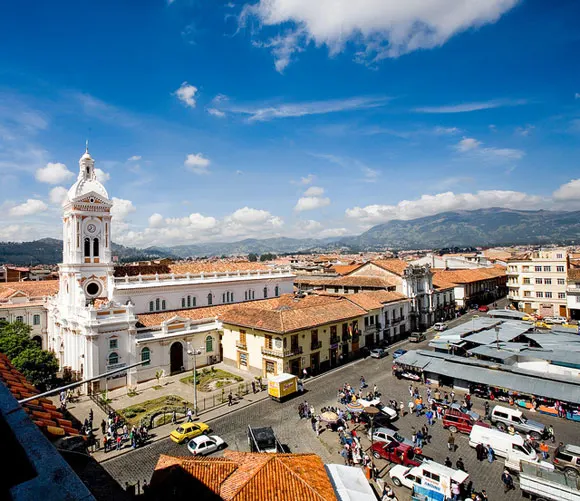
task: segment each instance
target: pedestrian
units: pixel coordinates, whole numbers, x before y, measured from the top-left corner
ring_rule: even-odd
[[[231,392],[231,390],[228,396],[228,406],[231,406],[233,403],[233,396]]]
[[[305,416],[303,416],[304,411],[304,407],[303,403],[300,403],[298,407],[298,411],[300,419],[301,419]]]
[[[412,436],[412,441],[414,445],[417,445],[417,434],[414,428],[413,427]]]
[[[307,369],[305,368],[303,368],[303,378],[306,379],[308,374]]]
[[[253,394],[257,393],[256,392],[256,388],[255,381],[252,381],[251,384]]]
[[[464,463],[461,457],[456,461],[456,469],[464,472],[467,473]]]
[[[399,406],[399,412],[402,417],[404,414],[404,405],[402,401],[400,401]]]
[[[490,416],[490,405],[488,401],[486,401],[484,405],[485,411],[485,416],[488,420]]]
[[[311,416],[315,416],[315,409],[313,405],[310,405],[309,414]]]
[[[453,453],[455,450],[455,438],[453,433],[451,431],[448,438],[448,450],[452,451]]]
[[[554,457],[557,457],[560,452],[563,448],[564,447],[564,443],[563,442],[559,442],[558,446],[556,448],[554,453]]]
[[[539,448],[542,454],[542,458],[545,460],[548,458],[548,454],[549,448],[545,441],[542,441]]]
[[[449,457],[446,457],[444,464],[446,467],[451,468],[452,468],[452,462]]]
[[[451,489],[452,497],[452,501],[458,501],[461,492],[459,484],[455,482],[452,482]]]
[[[413,386],[411,383],[409,386],[409,393],[412,398],[414,394]]]
[[[416,434],[416,437],[417,447],[422,448],[423,446],[423,434],[421,430],[418,430]]]
[[[414,407],[415,405],[411,399],[408,403],[409,414],[410,416],[413,412]]]
[[[314,431],[316,431],[316,423],[317,421],[315,416],[313,414],[310,419],[311,419],[311,424],[313,432]]]
[[[455,392],[452,390],[450,394],[451,399],[451,403],[455,402]]]
[[[342,447],[340,454],[343,458],[346,466],[347,464],[348,466],[348,453],[347,449],[343,448]]]
[[[118,433],[116,441],[117,443],[117,450],[120,450],[121,446],[122,438],[121,440],[121,435],[119,434]]]
[[[551,440],[552,443],[555,443],[555,436],[554,429],[552,425],[549,425],[548,428],[548,436]]]
[[[192,410],[189,408],[188,407],[187,414],[187,422],[191,422],[193,421],[192,416]]]
[[[509,470],[504,470],[503,475],[502,473],[501,479],[504,485],[504,493],[506,493],[513,489],[515,489],[512,477],[508,471]]]
[[[482,443],[478,443],[475,448],[476,452],[476,456],[478,461],[482,461],[484,458],[485,452],[484,450],[485,448]]]
[[[427,419],[427,424],[430,426],[434,425],[433,424],[433,412],[430,408],[426,413],[425,415]]]
[[[89,425],[91,429],[92,429],[94,413],[93,415],[93,409],[91,408],[89,412]]]
[[[421,430],[422,432],[424,443],[430,443],[430,437],[428,427],[425,425],[424,425]]]
[[[107,424],[104,418],[101,422],[101,427],[102,435],[105,435]]]
[[[320,422],[317,418],[315,421],[315,427],[316,435],[319,436],[320,434]]]
[[[487,454],[488,462],[492,464],[495,458],[495,452],[489,443],[487,446]]]
[[[108,451],[108,439],[106,435],[104,436],[103,437],[103,444],[104,452],[107,453]]]
[[[172,415],[172,424],[176,424],[177,420],[176,414],[176,410],[174,409],[173,408]]]

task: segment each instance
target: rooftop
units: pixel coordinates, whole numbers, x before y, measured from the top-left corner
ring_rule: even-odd
[[[45,281],[9,282],[0,284],[0,300],[9,298],[15,294],[19,293],[19,292],[28,297],[33,298],[52,296],[58,292],[59,288],[59,280],[43,280]]]
[[[234,500],[239,501],[269,500],[284,501],[337,501],[336,496],[321,459],[316,454],[280,454],[248,453],[225,450],[223,458],[190,457],[186,458],[161,455],[155,468],[150,485],[152,490],[161,492],[178,489],[185,492],[190,488],[201,494],[201,499],[213,499],[212,493],[224,501]]]
[[[392,287],[396,287],[396,283],[394,280],[384,277],[363,276],[355,275],[354,276],[348,275],[343,277],[333,278],[329,277],[325,278],[301,278],[295,279],[295,283],[314,286],[327,286],[350,287],[386,288]]]

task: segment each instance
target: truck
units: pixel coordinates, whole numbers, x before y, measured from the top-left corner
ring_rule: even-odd
[[[276,376],[273,376],[268,379],[268,393],[271,398],[279,402],[284,400],[294,394],[298,391],[298,380],[297,376],[291,374],[283,373]]]
[[[284,448],[277,438],[272,428],[270,427],[254,427],[248,426],[248,444],[251,452],[268,453],[280,453],[285,452]]]
[[[546,466],[525,461],[521,461],[519,477],[520,488],[523,496],[528,497],[535,501],[580,501],[580,487],[578,477],[571,477],[562,472],[558,471]]]

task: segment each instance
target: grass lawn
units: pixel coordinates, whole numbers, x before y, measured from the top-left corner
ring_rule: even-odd
[[[212,369],[202,369],[201,371],[197,371],[197,382],[198,390],[204,392],[208,392],[243,381],[243,378],[220,369],[210,370]],[[180,379],[181,382],[186,384],[193,385],[193,375],[191,375]]]
[[[123,409],[117,412],[128,422],[129,425],[139,425],[143,418],[161,412],[166,409],[170,412],[175,408],[178,412],[183,412],[184,405],[186,401],[180,397],[173,395],[163,397],[151,400]],[[188,402],[187,406],[192,406]]]

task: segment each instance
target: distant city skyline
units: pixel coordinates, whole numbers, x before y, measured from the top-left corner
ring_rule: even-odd
[[[282,236],[315,238],[359,234],[371,226],[394,219],[411,219],[445,211],[492,208],[580,210],[580,68],[578,64],[580,3],[565,0],[549,7],[538,0],[491,0],[482,3],[435,1],[432,9],[383,0],[350,1],[267,0],[228,3],[203,0],[154,0],[138,7],[129,2],[80,4],[72,1],[31,6],[15,3],[6,6],[0,24],[0,42],[7,48],[0,57],[0,240],[20,241],[62,236],[60,201],[78,175],[78,162],[87,140],[100,177],[114,203],[113,241],[129,246],[168,245]]]

